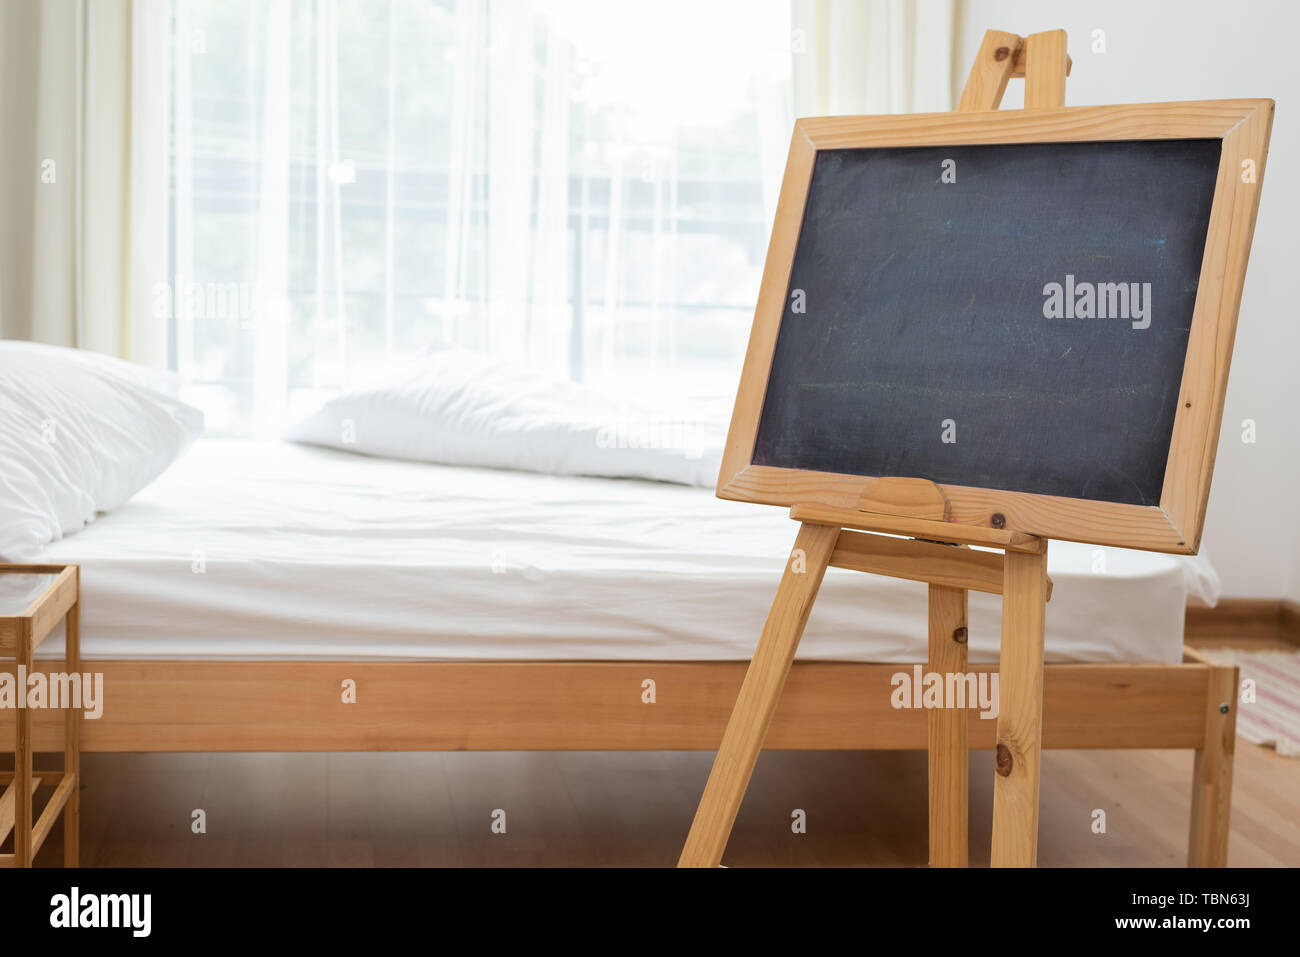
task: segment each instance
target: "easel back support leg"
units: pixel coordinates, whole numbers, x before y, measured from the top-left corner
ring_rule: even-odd
[[[839,528],[804,523],[800,530],[720,745],[709,778],[679,861],[679,867],[714,867],[719,864],[764,739],[770,725],[805,626],[839,534]]]
[[[1059,109],[1065,106],[1066,77],[1068,73],[1067,36],[1065,31],[1059,29],[1030,35],[1025,40],[1025,109]]]
[[[968,798],[969,782],[967,709],[949,701],[947,707],[931,709],[928,714],[929,862],[932,867],[968,867]],[[929,671],[940,675],[965,673],[967,669],[967,591],[951,587],[931,584],[929,588]]]

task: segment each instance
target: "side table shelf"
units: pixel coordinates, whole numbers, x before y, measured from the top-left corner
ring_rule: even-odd
[[[80,674],[79,567],[74,565],[0,564],[0,677],[9,687],[0,689],[0,707],[15,709],[14,771],[0,771],[0,848],[4,848],[12,833],[12,852],[0,854],[0,867],[29,867],[61,815],[64,822],[64,867],[77,867],[79,860],[79,815],[81,699],[71,703],[61,700],[65,713],[63,770],[33,769],[32,707],[28,707],[26,677],[32,675],[35,651],[62,621],[65,625],[64,677]],[[39,789],[53,785],[54,789],[37,818],[33,807]],[[73,683],[65,680],[60,686],[66,690]]]

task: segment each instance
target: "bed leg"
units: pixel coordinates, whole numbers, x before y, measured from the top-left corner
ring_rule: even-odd
[[[968,732],[966,707],[947,707],[928,710],[929,862],[931,867],[968,867]],[[940,674],[964,674],[967,669],[967,591],[953,587],[929,585],[929,672]]]
[[[682,867],[718,867],[758,755],[771,722],[806,623],[841,529],[804,523],[800,528],[796,541],[722,739],[706,786],[677,866]]]
[[[1236,666],[1212,666],[1207,692],[1205,737],[1203,747],[1195,752],[1188,858],[1188,867],[1225,867],[1227,863],[1237,704],[1238,670]]]
[[[1042,713],[1047,554],[1045,548],[1040,554],[1007,551],[1005,559],[999,675],[999,710],[997,728],[991,856],[992,867],[1034,867],[1037,859]]]

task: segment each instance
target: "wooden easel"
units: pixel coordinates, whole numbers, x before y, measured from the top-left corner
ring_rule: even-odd
[[[950,523],[948,501],[938,485],[922,479],[879,478],[869,484],[855,510],[796,504],[789,516],[802,524],[730,718],[678,864],[683,867],[718,866],[827,566],[833,566],[929,583],[928,670],[953,674],[967,671],[967,593],[970,589],[1003,595],[991,864],[995,866],[1035,866],[1037,847],[1045,611],[1051,590],[1047,570],[1047,539],[1005,528]],[[1010,78],[1026,77],[1025,109],[1063,108],[1066,77],[1070,68],[1063,29],[1023,37],[992,29],[986,33],[958,104],[961,112],[997,110]],[[966,709],[940,708],[928,710],[930,866],[968,865],[968,742]],[[970,550],[971,545],[999,548],[1003,553]]]

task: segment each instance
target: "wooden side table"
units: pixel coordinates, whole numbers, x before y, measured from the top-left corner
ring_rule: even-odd
[[[0,772],[0,846],[13,831],[13,853],[0,855],[0,867],[29,867],[61,814],[64,820],[64,866],[77,867],[79,855],[79,739],[84,698],[71,704],[61,701],[65,708],[64,762],[62,771],[33,770],[32,708],[24,706],[16,710],[15,727],[14,772]],[[0,671],[14,674],[12,705],[28,700],[25,676],[32,674],[34,653],[60,621],[65,621],[64,673],[69,676],[80,672],[79,566],[71,565],[40,565],[0,564],[0,663]],[[33,826],[33,806],[36,793],[42,783],[56,787]],[[3,659],[14,659],[12,670]]]

